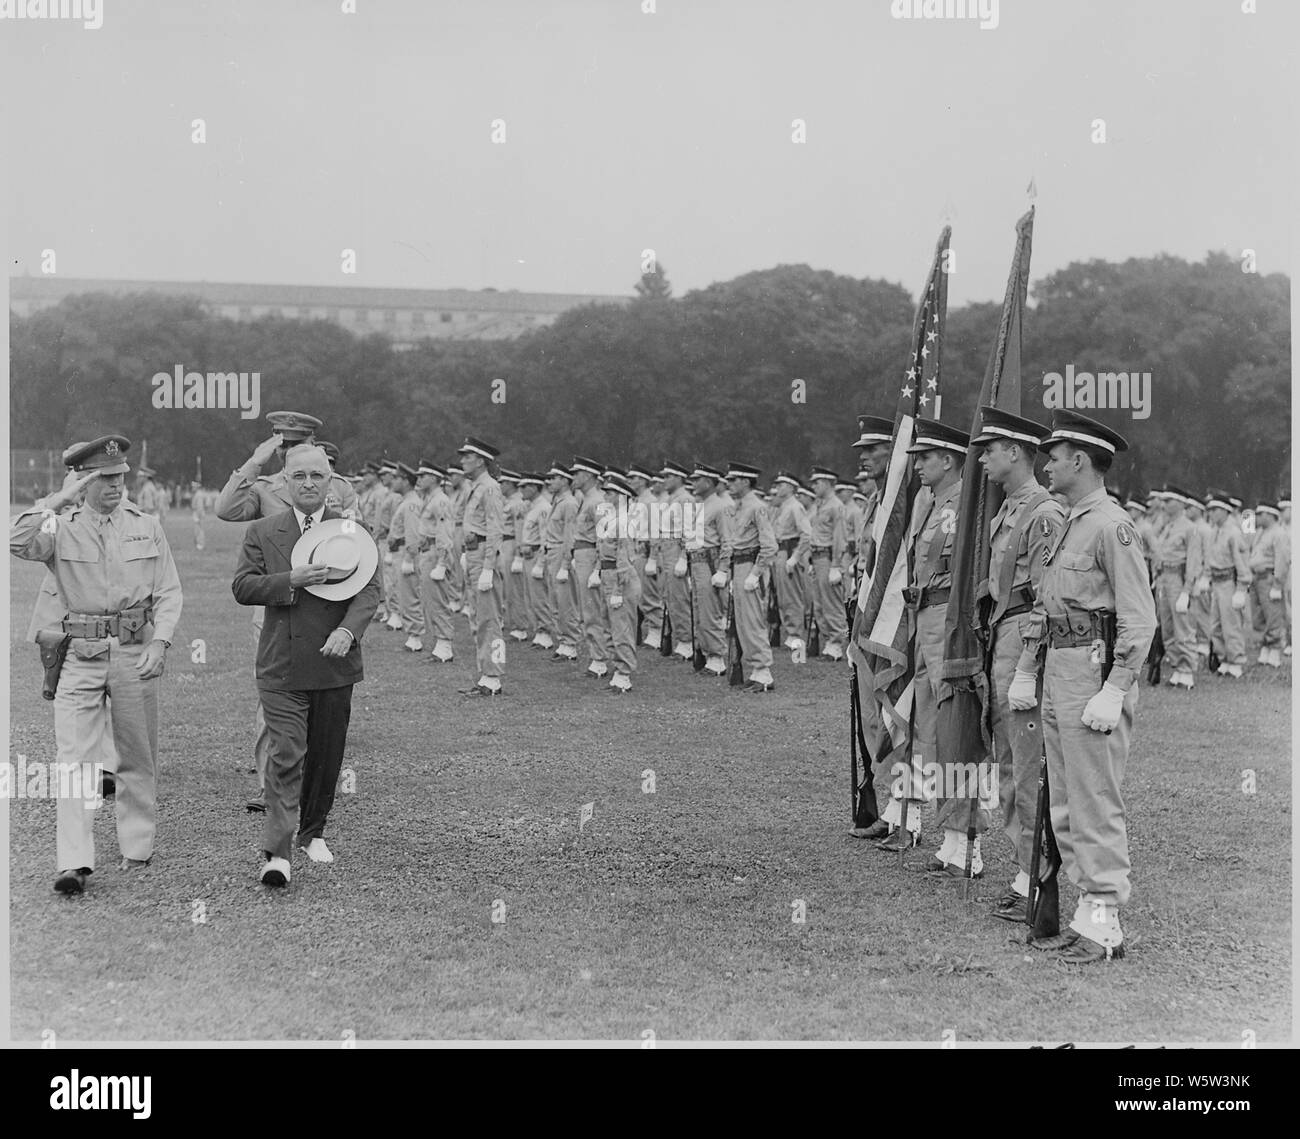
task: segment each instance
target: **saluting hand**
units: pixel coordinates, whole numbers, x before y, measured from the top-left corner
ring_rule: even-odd
[[[257,446],[250,460],[259,466],[265,465],[283,444],[283,436],[277,432]]]

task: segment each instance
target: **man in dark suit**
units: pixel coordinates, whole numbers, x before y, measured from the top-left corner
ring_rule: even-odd
[[[381,578],[374,557],[352,565],[352,580],[326,585],[335,576],[326,562],[294,565],[293,550],[306,531],[341,515],[326,505],[331,473],[325,453],[314,445],[300,445],[288,451],[283,474],[294,506],[290,510],[257,520],[248,526],[232,589],[238,603],[267,607],[256,659],[257,682],[270,740],[266,780],[267,805],[262,844],[266,859],[259,878],[267,885],[282,886],[289,882],[291,837],[297,822],[299,843],[314,862],[333,861],[323,836],[344,754],[353,685],[363,679],[360,641],[379,602]],[[364,531],[356,536],[373,546]]]

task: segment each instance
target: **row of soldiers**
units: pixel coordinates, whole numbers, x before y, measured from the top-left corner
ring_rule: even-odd
[[[883,462],[863,468],[855,485],[825,467],[814,467],[806,483],[788,471],[778,472],[765,495],[758,492],[761,470],[748,462],[610,466],[581,455],[541,472],[487,471],[498,450],[470,437],[453,464],[372,462],[353,477],[360,516],[385,552],[385,604],[375,618],[406,634],[405,647],[415,654],[428,650],[428,664],[452,661],[455,614],[468,615],[475,634],[479,679],[468,695],[499,695],[505,666],[505,638],[550,652],[555,662],[587,660],[587,672],[621,693],[630,690],[638,643],[680,662],[703,656],[703,673],[723,676],[729,631],[734,631],[744,668],[743,692],[772,692],[772,622],[795,664],[807,662],[811,640],[825,661],[843,660],[848,633],[844,604],[864,566],[868,530]],[[874,442],[890,439],[889,424]]]
[[[1143,542],[1157,600],[1164,651],[1172,670],[1168,684],[1192,689],[1195,672],[1212,667],[1221,675],[1241,679],[1246,663],[1246,628],[1252,626],[1260,638],[1258,664],[1279,668],[1290,649],[1291,504],[1289,498],[1259,503],[1246,512],[1241,498],[1216,488],[1200,498],[1168,483],[1145,498],[1131,497],[1124,504]]]

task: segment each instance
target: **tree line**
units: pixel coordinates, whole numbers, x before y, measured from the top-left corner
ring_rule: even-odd
[[[628,305],[590,305],[563,313],[554,324],[508,341],[429,341],[398,351],[381,335],[357,336],[327,321],[271,317],[239,322],[212,314],[197,299],[83,294],[11,322],[11,447],[56,449],[113,430],[148,443],[149,464],[170,482],[190,479],[201,456],[205,483],[218,486],[267,434],[266,423],[243,419],[235,409],[154,407],[153,375],[174,370],[260,373],[261,412],[288,408],[318,415],[348,470],[373,457],[449,462],[466,433],[499,445],[506,466],[535,470],[578,451],[608,462],[750,459],[770,473],[824,464],[848,474],[854,465],[855,414],[894,415],[916,302],[900,284],[787,265],[751,273],[674,298],[661,268],[643,278]],[[1136,420],[1127,409],[1086,411],[1126,434],[1132,449],[1114,467],[1113,480],[1127,494],[1171,481],[1196,493],[1213,484],[1250,498],[1274,496],[1290,485],[1289,279],[1246,273],[1232,258],[1213,252],[1196,264],[1172,257],[1074,263],[1034,284],[1025,323],[1023,414],[1046,423],[1043,377],[1066,372],[1150,372],[1150,415]],[[968,426],[1001,306],[975,303],[949,309],[943,352],[943,420]]]

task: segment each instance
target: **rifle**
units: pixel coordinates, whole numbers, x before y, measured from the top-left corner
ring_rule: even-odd
[[[60,634],[57,640],[41,640],[43,633],[37,635],[41,661],[44,672],[42,690],[41,694],[43,699],[51,701],[55,699],[58,683],[72,637]]]
[[[694,598],[695,588],[694,574],[689,574],[690,585],[689,589],[691,620],[691,636],[693,652],[692,662],[694,671],[698,673],[704,670],[706,662],[706,657],[699,645],[696,634],[696,618]],[[688,565],[688,574],[690,570]]]
[[[1146,674],[1148,685],[1157,686],[1161,683],[1162,664],[1165,653],[1165,648],[1161,627],[1157,624],[1150,650],[1146,659]]]
[[[668,657],[672,655],[673,641],[672,635],[673,633],[666,589],[664,593],[663,618],[659,651],[659,656]]]
[[[770,590],[768,599],[767,618],[769,638],[769,646],[774,647],[780,647],[783,639],[782,634],[783,630],[774,577],[770,582]]]
[[[1029,880],[1026,920],[1030,928],[1029,941],[1056,936],[1059,932],[1059,889],[1057,878],[1061,865],[1061,858],[1050,820],[1050,794],[1048,780],[1045,742],[1042,755]],[[1039,878],[1040,863],[1045,859],[1049,868],[1040,884]]]
[[[729,669],[729,683],[731,687],[738,687],[744,684],[743,665],[742,667],[743,650],[739,640],[736,625],[734,601],[734,589],[728,586],[728,623],[727,634],[728,654],[730,658]]]

